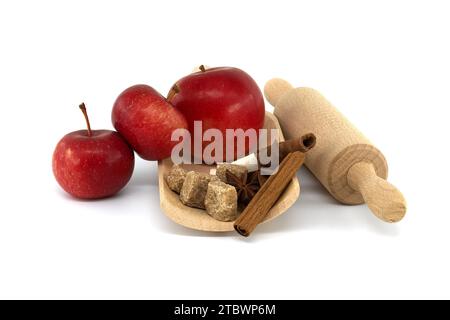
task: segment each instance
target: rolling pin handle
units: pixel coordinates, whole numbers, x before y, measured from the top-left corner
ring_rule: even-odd
[[[376,174],[374,167],[371,163],[365,162],[360,162],[355,164],[349,169],[347,177],[348,182],[351,188],[361,193],[361,194],[371,211],[379,218],[384,221],[392,223],[400,221],[404,216],[406,212],[406,202],[400,191],[394,186],[384,179],[383,179]]]
[[[264,87],[264,95],[271,105],[276,106],[279,100],[284,94],[293,89],[293,87],[290,83],[285,80],[278,78],[273,78],[266,83]]]

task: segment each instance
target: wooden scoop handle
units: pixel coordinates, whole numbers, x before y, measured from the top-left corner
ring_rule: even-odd
[[[347,180],[351,188],[361,193],[370,210],[379,218],[384,221],[393,223],[401,220],[404,216],[406,212],[406,202],[400,191],[394,186],[377,175],[372,164],[367,162],[360,162],[353,165],[349,170],[347,176]]]

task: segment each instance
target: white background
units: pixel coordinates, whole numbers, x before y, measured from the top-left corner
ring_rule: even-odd
[[[416,298],[450,298],[450,257],[449,165],[450,9],[448,1],[132,1],[42,1],[0,1],[0,103],[1,107],[0,226],[0,298]],[[234,234],[214,235],[187,230],[167,219],[159,208],[156,163],[139,160],[131,182],[117,197],[95,202],[77,201],[64,194],[53,178],[51,167],[52,151],[59,139],[68,132],[84,128],[84,121],[77,105],[86,101],[93,128],[111,128],[110,111],[116,96],[131,84],[146,83],[165,94],[173,83],[199,64],[237,66],[251,74],[261,87],[273,76],[284,77],[297,86],[311,86],[321,91],[383,151],[390,165],[390,181],[400,189],[408,200],[409,210],[405,219],[394,226],[377,220],[365,206],[344,206],[333,200],[306,169],[300,172],[302,191],[300,199],[287,213],[271,223],[260,226],[248,240]]]

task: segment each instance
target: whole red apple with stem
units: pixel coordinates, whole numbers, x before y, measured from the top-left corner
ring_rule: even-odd
[[[179,80],[173,85],[168,95],[168,101],[186,117],[192,139],[190,146],[194,146],[194,133],[194,121],[202,121],[202,135],[207,130],[213,128],[219,129],[222,133],[225,143],[223,147],[223,159],[225,159],[227,146],[226,135],[226,129],[253,129],[257,130],[263,127],[265,115],[264,98],[256,82],[245,72],[237,68],[227,67],[220,67],[207,69],[200,65],[200,71],[190,74]],[[234,156],[233,160],[248,153],[252,149],[256,147],[247,142],[245,148],[245,154],[237,154],[237,142],[235,138],[234,143]],[[204,148],[211,142],[203,140],[201,154],[193,149],[194,158],[201,158]]]
[[[122,189],[128,182],[132,175],[134,167],[134,152],[124,139],[117,132],[109,130],[91,130],[90,123],[84,103],[79,106],[84,115],[87,125],[87,130],[81,130],[72,132],[66,135],[59,141],[53,154],[52,165],[54,174],[57,181],[64,190],[75,197],[83,199],[95,199],[107,197],[113,195]]]
[[[187,122],[184,116],[176,109],[160,94],[154,89],[147,85],[135,85],[122,92],[115,101],[112,112],[112,122],[114,127],[143,159],[150,160],[160,160],[171,156],[172,148],[179,142],[175,141],[171,141],[172,132],[177,129],[187,129]]]

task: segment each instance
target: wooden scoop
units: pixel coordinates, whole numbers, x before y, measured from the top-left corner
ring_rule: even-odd
[[[170,190],[163,177],[169,172],[173,165],[171,158],[158,161],[159,178],[160,204],[162,209],[166,215],[176,223],[192,229],[214,232],[223,232],[234,231],[233,222],[226,222],[215,220],[203,210],[184,206],[179,199],[179,195]],[[264,222],[274,219],[284,213],[289,207],[293,205],[298,198],[300,193],[300,185],[296,176],[294,176],[281,196],[276,202],[265,217]],[[264,128],[269,129],[278,129],[279,141],[285,141],[278,122],[276,118],[272,113],[266,112]],[[184,165],[185,169],[208,173],[216,166],[200,165]],[[268,137],[268,143],[270,143],[270,137]]]
[[[379,218],[387,222],[396,222],[401,220],[406,212],[406,202],[402,194],[392,185],[386,181],[388,170],[387,163],[381,152],[359,131],[329,102],[316,90],[309,88],[293,88],[287,81],[280,79],[272,79],[265,84],[264,93],[267,99],[275,108],[274,113],[277,117],[286,139],[290,139],[301,136],[309,132],[314,132],[317,138],[317,144],[306,156],[305,164],[331,194],[339,201],[346,204],[358,204],[366,202],[373,213]]]

